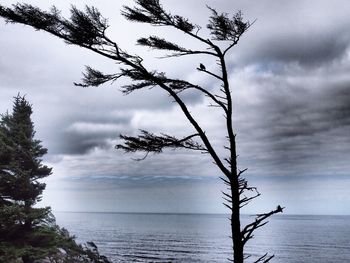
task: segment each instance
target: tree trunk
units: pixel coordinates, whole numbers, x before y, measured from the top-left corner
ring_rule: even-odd
[[[241,236],[240,215],[239,198],[238,189],[235,188],[237,187],[231,187],[232,204],[231,219],[231,228],[233,247],[233,262],[236,263],[243,263],[244,259],[243,254],[243,245]]]

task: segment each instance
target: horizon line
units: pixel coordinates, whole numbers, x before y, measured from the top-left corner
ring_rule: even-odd
[[[99,214],[97,213],[106,214],[139,214],[170,215],[225,215],[229,216],[232,214],[226,213],[205,213],[185,212],[129,212],[121,211],[123,212],[117,211],[66,211],[52,210],[53,214],[54,212],[61,213],[82,213]],[[350,214],[310,214],[285,213],[281,214],[276,216],[350,216]],[[254,216],[258,214],[252,214],[244,213],[240,215],[249,216]]]

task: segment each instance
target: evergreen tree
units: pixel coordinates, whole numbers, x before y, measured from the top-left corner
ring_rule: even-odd
[[[1,116],[0,127],[0,257],[9,258],[16,258],[21,257],[24,263],[29,263],[34,261],[56,251],[57,240],[54,228],[52,228],[54,220],[49,207],[43,208],[34,208],[34,206],[41,198],[42,193],[45,188],[45,184],[37,181],[51,174],[51,168],[42,164],[42,156],[47,153],[47,149],[42,146],[40,141],[34,138],[35,134],[33,122],[31,121],[32,107],[24,97],[17,95],[14,102],[13,111],[11,114],[7,113]]]
[[[33,122],[31,121],[32,107],[23,96],[16,95],[12,114],[7,113],[1,116],[0,127],[0,262],[16,262],[20,257],[23,263],[31,263],[37,260],[45,258],[54,263],[111,263],[106,257],[99,254],[97,247],[92,241],[83,246],[76,243],[75,238],[69,235],[68,231],[57,226],[54,217],[51,213],[50,207],[38,208],[33,207],[41,198],[41,194],[45,188],[45,184],[37,181],[50,175],[52,169],[42,164],[42,156],[47,153],[47,149],[41,146],[41,141],[34,139],[35,134]]]
[[[67,230],[56,225],[54,216],[52,215],[50,207],[38,208],[33,207],[41,198],[41,194],[45,188],[45,184],[37,181],[50,175],[52,169],[42,164],[42,157],[47,153],[47,149],[42,146],[40,141],[35,138],[34,124],[31,120],[32,107],[24,96],[16,95],[12,114],[7,113],[1,116],[0,125],[0,262],[8,263],[17,262],[19,258],[24,263],[29,263],[45,258],[53,263],[111,263],[106,257],[100,254],[96,245],[92,242],[82,245],[77,244],[74,236],[71,236]]]

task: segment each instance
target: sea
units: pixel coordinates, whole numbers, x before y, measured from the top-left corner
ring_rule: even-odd
[[[54,212],[58,224],[68,229],[70,233],[75,235],[79,242],[93,241],[98,247],[101,254],[105,255],[113,262],[210,262],[230,262],[226,259],[231,257],[231,248],[230,229],[228,215],[218,214],[156,214],[134,213],[98,213]],[[276,215],[270,219],[268,224],[256,231],[255,237],[246,244],[246,253],[252,255],[245,262],[252,262],[267,252],[275,257],[269,262],[276,263],[350,263],[350,216],[291,215]],[[250,222],[254,217],[245,214],[242,218],[243,224]]]

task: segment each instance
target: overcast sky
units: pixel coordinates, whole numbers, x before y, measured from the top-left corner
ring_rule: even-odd
[[[162,2],[166,10],[189,17],[191,21],[205,28],[209,12],[205,5],[230,13],[242,10],[246,19],[256,21],[227,58],[234,103],[234,122],[237,135],[240,168],[248,168],[246,175],[249,182],[259,188],[263,196],[244,211],[248,213],[259,212],[274,208],[279,204],[286,207],[286,214],[350,214],[350,39],[349,0],[329,1],[245,0],[175,1],[167,0]],[[141,155],[125,154],[114,149],[119,133],[136,135],[139,129],[185,136],[193,131],[178,108],[165,93],[158,89],[139,91],[127,96],[121,94],[119,87],[124,81],[96,88],[77,88],[72,84],[79,81],[85,64],[109,73],[117,72],[119,66],[86,50],[65,44],[57,38],[22,25],[7,25],[0,19],[0,112],[11,110],[13,98],[17,93],[25,94],[35,110],[33,115],[37,136],[50,151],[44,161],[53,167],[53,173],[48,180],[43,202],[58,211],[174,212],[226,213],[219,191],[225,189],[217,177],[221,174],[206,155],[184,151],[167,151],[160,155],[151,155],[141,163],[131,160]],[[201,61],[212,71],[218,71],[215,61],[205,57],[174,59],[154,59],[161,54],[133,44],[138,37],[158,34],[176,41],[183,46],[200,46],[179,32],[127,22],[120,14],[121,5],[132,5],[133,1],[79,1],[71,2],[79,8],[86,4],[96,6],[109,21],[108,34],[125,49],[145,57],[145,62],[150,68],[168,72],[169,76],[181,77],[209,88],[216,86],[215,81],[195,70]],[[192,112],[203,126],[220,153],[224,153],[224,120],[220,111],[207,107],[207,100],[195,93],[188,93],[185,98]],[[47,9],[54,3],[64,15],[69,15],[69,1],[36,1],[25,2]],[[1,4],[10,5],[16,1],[2,0]],[[199,34],[207,34],[204,28]]]

